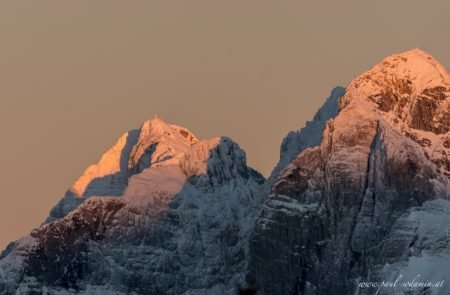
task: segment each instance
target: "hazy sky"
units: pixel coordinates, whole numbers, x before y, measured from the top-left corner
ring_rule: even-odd
[[[419,46],[430,53],[448,68],[450,64],[450,1],[301,1],[265,0],[214,1],[210,0],[170,1],[135,0],[37,1],[6,0],[0,2],[0,104],[1,143],[0,249],[9,241],[19,238],[41,223],[74,180],[127,130],[137,127],[145,120],[157,114],[167,121],[187,127],[201,139],[225,134],[237,141],[247,152],[249,163],[266,175],[276,163],[281,140],[289,130],[299,129],[310,119],[334,86],[345,85],[353,78],[387,55]]]

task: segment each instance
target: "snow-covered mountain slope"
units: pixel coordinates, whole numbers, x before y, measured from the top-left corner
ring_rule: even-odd
[[[247,166],[245,153],[231,139],[224,137],[201,141],[185,128],[167,124],[158,118],[143,124],[139,131],[132,131],[123,136],[115,146],[102,157],[98,164],[89,167],[52,212],[49,222],[10,246],[0,261],[0,294],[39,294],[47,292],[54,294],[71,293],[146,294],[232,294],[239,285],[240,275],[246,265],[246,240],[254,220],[261,196],[259,189],[264,180],[262,176]]]
[[[450,235],[440,230],[430,231],[434,221],[430,216],[436,216],[438,222],[448,225],[448,213],[450,188],[450,76],[432,57],[420,50],[413,50],[389,57],[351,82],[339,102],[339,113],[327,122],[320,140],[309,146],[310,139],[300,134],[297,139],[297,150],[301,152],[279,173],[271,186],[271,192],[264,204],[250,241],[250,260],[248,283],[262,294],[330,294],[330,289],[335,294],[373,294],[376,290],[359,288],[356,282],[365,281],[371,282],[393,277],[403,270],[409,275],[415,272],[423,278],[432,280],[441,275],[435,271],[450,263]],[[450,284],[443,288],[432,290],[433,294],[449,294]],[[302,142],[308,143],[309,148],[302,148]],[[422,261],[426,261],[427,268],[421,268]],[[387,295],[393,289],[385,289]]]

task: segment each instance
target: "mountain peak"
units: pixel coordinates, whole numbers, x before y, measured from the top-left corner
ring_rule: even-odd
[[[87,199],[93,196],[122,196],[129,185],[130,180],[135,176],[134,187],[141,188],[141,183],[145,183],[144,191],[153,192],[155,181],[166,176],[166,170],[177,175],[173,177],[179,185],[179,175],[195,176],[207,173],[209,177],[203,177],[202,181],[217,185],[220,185],[238,175],[246,179],[251,177],[261,182],[260,175],[246,166],[245,152],[241,150],[237,144],[226,138],[216,138],[208,140],[199,141],[196,136],[186,128],[180,126],[167,123],[162,119],[156,116],[144,122],[139,129],[129,131],[122,136],[112,148],[105,152],[97,163],[88,167],[67,192],[64,198],[53,208],[46,222],[50,222],[65,216]],[[188,167],[189,173],[185,171],[182,173],[175,168],[180,166]],[[149,168],[155,168],[159,171],[154,170],[143,172]],[[134,189],[130,193],[139,195]],[[223,175],[219,173],[224,171],[229,174]],[[156,189],[160,189],[157,184]]]
[[[182,141],[187,141],[190,145],[194,144],[199,141],[196,136],[186,128],[180,126],[167,123],[161,118],[156,116],[152,119],[148,120],[143,123],[141,127],[141,133],[140,138],[142,139],[148,136],[153,135],[160,135],[172,137],[174,139]]]
[[[406,79],[409,78],[415,81],[418,87],[421,86],[428,86],[433,83],[449,83],[449,75],[446,69],[433,57],[425,51],[416,48],[408,51],[390,56],[384,59],[381,64],[381,67],[387,67],[391,69],[391,72],[396,72],[398,76],[404,75]]]
[[[414,48],[403,52],[391,55],[392,56],[397,56],[422,58],[424,57],[427,58],[433,58],[428,53],[423,50],[419,48]]]
[[[450,129],[449,119],[450,115],[450,76],[446,69],[435,59],[425,52],[419,49],[414,49],[399,54],[395,54],[384,59],[369,70],[356,78],[348,85],[346,94],[340,101],[340,108],[343,109],[348,107],[353,108],[364,109],[374,115],[380,112],[382,116],[395,124],[404,125],[409,128],[441,134],[447,133]]]
[[[363,86],[366,91],[373,91],[377,88],[391,86],[405,88],[410,88],[411,92],[420,92],[428,88],[432,88],[438,86],[450,86],[450,76],[446,69],[433,57],[424,51],[419,49],[414,49],[389,56],[385,58],[366,72],[359,76],[349,84],[348,88],[363,88],[359,86]]]

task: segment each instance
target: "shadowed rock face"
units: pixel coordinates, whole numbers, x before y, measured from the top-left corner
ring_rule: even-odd
[[[379,281],[391,277],[400,270],[411,268],[414,260],[426,254],[450,262],[450,237],[442,230],[431,238],[440,242],[417,247],[412,254],[410,247],[416,239],[427,240],[418,228],[427,226],[431,221],[418,213],[424,206],[428,215],[435,207],[433,201],[450,198],[450,184],[448,171],[449,148],[444,148],[448,135],[450,97],[448,91],[449,75],[430,57],[417,49],[387,59],[350,83],[345,94],[340,100],[340,113],[327,123],[320,143],[299,153],[295,159],[283,169],[271,186],[271,192],[263,207],[250,240],[250,257],[248,282],[258,287],[259,294],[330,294],[330,289],[335,294],[373,294],[377,289],[358,289],[357,281]],[[437,272],[416,268],[416,272],[431,281]],[[442,219],[448,220],[449,202],[443,200]],[[406,220],[418,215],[417,220],[407,224]],[[443,271],[439,275],[444,276],[447,272]],[[441,289],[444,295],[447,289]]]
[[[28,277],[33,277],[45,285],[56,286],[78,289],[79,282],[89,271],[90,266],[88,261],[89,249],[89,243],[97,242],[103,240],[108,231],[113,225],[114,217],[126,204],[118,199],[113,199],[106,201],[98,199],[88,201],[84,204],[68,218],[62,222],[55,222],[48,225],[31,233],[31,237],[36,240],[37,246],[30,256],[28,256],[27,264],[24,275]]]

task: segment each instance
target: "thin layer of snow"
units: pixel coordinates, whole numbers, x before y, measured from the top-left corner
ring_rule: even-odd
[[[444,280],[444,287],[436,288],[431,288],[428,294],[439,295],[450,294],[449,266],[450,262],[450,200],[439,199],[424,203],[422,207],[412,209],[399,219],[397,223],[399,226],[394,225],[393,236],[400,235],[410,235],[414,236],[414,243],[408,250],[410,254],[407,260],[385,265],[382,272],[386,281],[394,281],[398,276],[402,275],[402,281],[411,281],[417,277],[417,280],[424,282],[440,282]],[[401,291],[410,290],[414,294],[421,294],[422,288],[405,288],[401,286],[394,291]],[[420,252],[415,251],[416,247]]]

